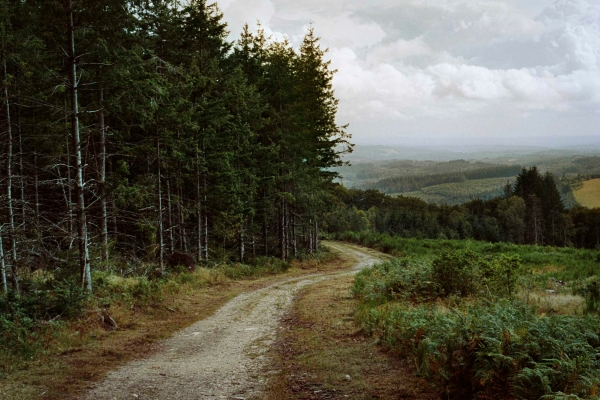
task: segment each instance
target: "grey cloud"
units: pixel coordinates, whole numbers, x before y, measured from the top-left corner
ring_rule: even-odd
[[[548,135],[590,134],[597,131],[600,105],[600,5],[583,0],[330,0],[224,0],[223,8],[232,25],[259,19],[278,37],[289,36],[297,45],[311,20],[325,47],[330,47],[333,66],[339,71],[333,83],[340,101],[340,122],[349,122],[358,142],[390,140],[418,133],[434,136],[452,135],[481,136],[481,120],[496,120],[495,132],[543,131]],[[577,127],[578,132],[566,132],[565,126]]]

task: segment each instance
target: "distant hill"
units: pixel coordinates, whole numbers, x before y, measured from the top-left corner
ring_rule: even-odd
[[[353,152],[345,156],[343,160],[353,163],[363,163],[398,160],[433,161],[447,161],[459,159],[474,160],[490,160],[490,162],[504,164],[513,162],[519,164],[521,159],[543,159],[549,157],[565,157],[596,154],[600,153],[600,146],[580,146],[568,148],[552,148],[529,146],[487,146],[483,145],[461,146],[425,146],[421,147],[401,146],[382,146],[356,145]]]

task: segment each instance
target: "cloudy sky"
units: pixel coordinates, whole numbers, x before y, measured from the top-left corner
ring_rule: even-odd
[[[217,2],[223,11],[234,40],[246,22],[253,26],[257,20],[276,38],[286,36],[297,46],[311,22],[325,47],[329,48],[333,67],[339,70],[333,83],[340,102],[339,123],[349,123],[355,142],[361,144],[524,144],[528,145],[577,144],[600,138],[600,0],[221,0]]]

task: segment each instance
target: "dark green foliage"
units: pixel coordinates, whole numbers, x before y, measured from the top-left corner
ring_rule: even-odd
[[[466,296],[476,294],[481,284],[481,279],[486,273],[489,268],[481,258],[471,251],[464,252],[446,252],[433,261],[432,279],[441,287],[445,296],[455,295]]]
[[[337,206],[326,216],[323,227],[331,234],[347,230],[357,231],[362,230],[407,238],[448,239],[472,239],[494,243],[503,242],[584,248],[593,249],[600,245],[600,209],[588,209],[577,206],[565,211],[554,177],[549,175],[542,176],[533,168],[523,172],[516,185],[516,191],[506,186],[504,195],[487,201],[475,200],[461,205],[441,206],[410,197],[393,197],[374,190],[356,190],[337,186],[333,200]]]

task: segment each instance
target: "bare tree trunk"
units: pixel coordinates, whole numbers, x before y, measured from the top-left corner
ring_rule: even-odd
[[[175,249],[174,236],[174,231],[172,213],[173,215],[172,208],[171,186],[170,183],[170,173],[167,176],[167,205],[168,219],[169,229],[168,227],[169,235],[169,248],[170,254],[173,254]]]
[[[245,235],[244,228],[245,230],[244,225],[243,218],[240,224],[239,239],[239,253],[240,261],[242,262],[244,261],[245,253],[245,240],[244,233]]]
[[[37,157],[37,149],[34,149],[34,167],[35,171],[34,176],[35,198],[35,210],[36,216],[35,214],[36,222],[37,226],[39,227],[40,223],[40,214],[39,191],[39,175]]]
[[[2,236],[2,226],[0,226],[0,267],[2,276],[3,288],[4,292],[6,293],[8,292],[8,288],[6,270],[6,266],[5,262],[3,245]]]
[[[292,243],[293,257],[296,258],[297,256],[297,244],[296,231],[295,216],[292,212],[291,221],[291,239]]]
[[[77,200],[77,208],[76,212],[79,254],[79,262],[81,270],[81,279],[83,287],[91,292],[92,288],[90,260],[88,250],[88,238],[83,177],[84,171],[81,148],[79,120],[78,90],[77,69],[75,46],[74,17],[73,4],[72,0],[68,0],[68,22],[69,58],[69,74],[71,98],[71,129],[73,153],[74,169],[76,173],[75,186],[75,193]]]
[[[73,233],[74,217],[73,202],[71,169],[70,165],[72,157],[71,153],[71,149],[70,140],[71,132],[67,131],[66,143],[67,157],[66,161],[67,179],[67,195],[66,199],[68,214],[69,247],[69,251],[72,247],[73,239],[74,235]],[[67,101],[65,98],[65,124],[68,125],[69,123]],[[64,191],[64,185],[63,187],[63,193]]]
[[[159,267],[162,275],[164,275],[165,270],[164,267],[164,243],[163,220],[162,197],[161,172],[161,164],[160,145],[160,141],[157,137],[157,151],[158,173],[158,208],[159,212],[158,219],[159,243]]]
[[[287,250],[286,237],[286,232],[285,209],[285,199],[282,199],[280,203],[279,212],[279,244],[282,261],[287,259],[286,248]]]
[[[22,131],[20,112],[18,112],[17,115],[18,117],[17,128],[19,147],[19,173],[21,213],[22,213],[21,229],[26,232],[26,203],[25,192],[24,171],[23,154]]]
[[[314,221],[314,250],[317,251],[318,251],[319,247],[319,244],[318,223],[316,219]]]
[[[264,253],[265,257],[269,257],[268,240],[268,229],[267,214],[265,209],[265,212],[263,222],[263,233]]]
[[[187,233],[185,227],[185,221],[183,209],[183,191],[181,187],[179,189],[179,200],[178,204],[179,220],[180,235],[181,239],[181,243],[184,253],[188,253]]]
[[[196,204],[195,204],[197,220],[197,239],[196,258],[199,263],[203,258],[203,245],[202,241],[203,237],[202,215],[201,208],[201,182],[200,169],[199,165],[200,161],[198,145],[196,144],[196,163],[195,167],[196,181]],[[196,142],[197,144],[197,135],[196,137]]]
[[[107,154],[106,145],[106,129],[104,107],[104,93],[103,88],[101,85],[98,95],[98,100],[100,108],[99,115],[99,127],[101,151],[100,170],[100,185],[101,217],[101,229],[102,251],[102,260],[106,262],[109,258],[108,249],[108,223],[107,202],[106,179],[107,173],[106,169],[107,167],[106,160]]]
[[[16,236],[14,212],[12,192],[13,176],[12,168],[13,160],[13,138],[9,96],[8,85],[4,85],[4,90],[8,139],[7,178],[7,199],[9,223],[9,234],[11,258],[11,267],[13,286],[16,292],[19,293],[19,281],[17,263],[18,259],[17,254],[17,241]],[[6,57],[5,54],[3,58],[4,76],[4,81],[7,82],[8,78]]]
[[[209,260],[208,237],[208,216],[206,211],[204,214],[204,233],[203,237],[204,241],[204,256],[205,260]],[[207,198],[206,196],[207,190],[207,178],[205,173],[204,176],[204,204],[208,203],[207,202]]]
[[[312,224],[312,219],[310,219],[309,224],[310,224],[308,228],[308,246],[309,254],[313,254],[313,247],[314,249],[313,242]]]

